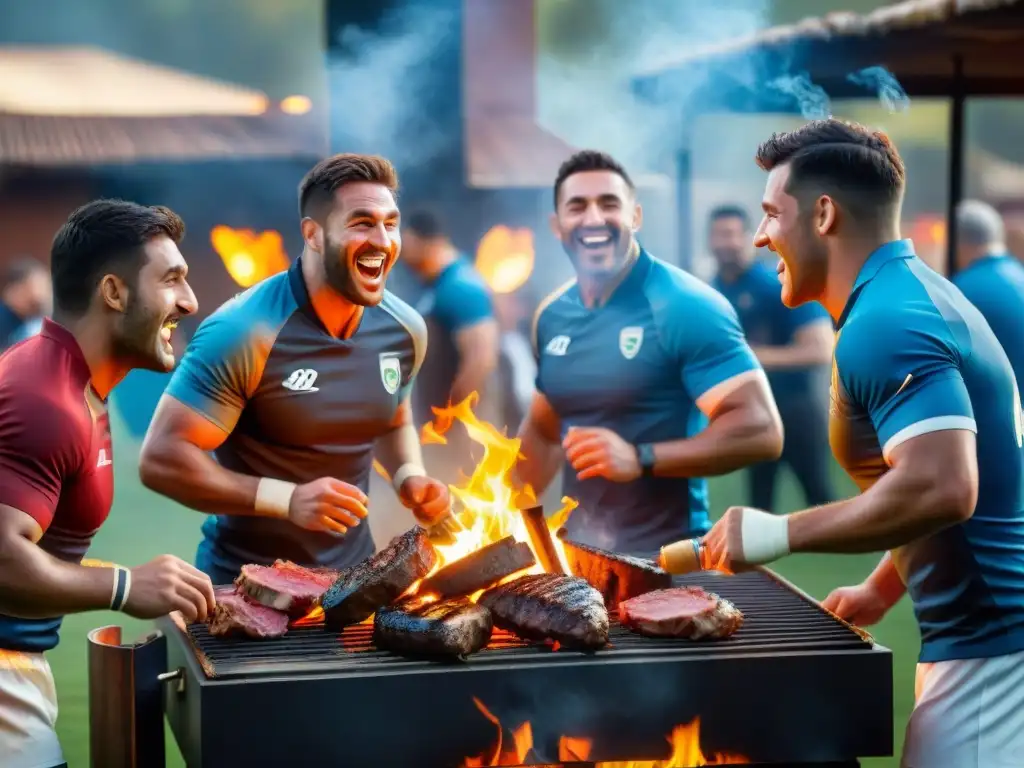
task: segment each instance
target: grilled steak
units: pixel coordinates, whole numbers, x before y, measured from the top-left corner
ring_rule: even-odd
[[[438,555],[423,529],[418,526],[392,540],[388,546],[360,563],[343,571],[321,599],[326,627],[335,630],[363,621],[380,608],[394,602],[417,581],[424,578],[437,563]]]
[[[378,610],[374,619],[373,641],[376,646],[399,654],[415,656],[466,656],[479,650],[486,645],[491,636],[493,624],[491,613],[487,608],[471,602],[464,597],[437,601],[415,595]]]
[[[318,604],[320,599],[338,576],[337,572],[326,569],[307,569],[289,561],[279,560],[270,567],[255,565],[244,565],[234,583],[239,591],[255,602],[285,612],[292,618],[300,618],[306,615]]]
[[[651,592],[625,601],[619,605],[619,619],[621,624],[640,634],[656,637],[680,637],[694,640],[705,639],[720,639],[730,636],[740,628],[744,619],[743,615],[731,602],[697,587],[681,587]]]
[[[574,575],[584,579],[602,594],[608,608],[614,608],[623,601],[654,590],[670,588],[672,584],[672,576],[651,561],[615,553],[566,540],[564,528],[558,535],[563,543],[567,561]]]
[[[282,612],[251,601],[243,595],[236,592],[230,586],[215,589],[216,607],[209,621],[209,633],[214,636],[225,637],[242,635],[257,639],[273,638],[283,636],[288,630],[288,616]]]
[[[608,640],[609,624],[608,613],[600,593],[581,578],[546,573],[524,575],[512,581],[491,588],[481,596],[479,603],[492,611],[495,625],[528,640],[552,639],[568,647],[595,649],[603,647]]]
[[[443,598],[470,594],[494,585],[503,579],[517,572],[533,566],[536,560],[528,544],[522,543],[509,536],[469,554],[442,568],[421,585],[419,592],[435,594]]]

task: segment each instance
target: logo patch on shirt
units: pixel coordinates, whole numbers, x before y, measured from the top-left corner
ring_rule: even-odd
[[[108,466],[112,464],[112,461],[109,457],[107,452],[105,448],[100,448],[98,452],[97,468]]]
[[[570,337],[561,335],[552,338],[548,343],[545,349],[546,354],[557,356],[564,356],[571,341]]]
[[[398,391],[401,381],[400,361],[397,355],[393,353],[383,353],[379,355],[381,377],[384,388],[389,394],[394,394]]]
[[[297,369],[283,382],[282,386],[293,391],[300,392],[317,392],[319,388],[314,386],[318,373],[312,369]]]
[[[643,341],[644,331],[643,327],[635,326],[623,328],[620,332],[619,343],[620,351],[625,359],[629,360],[635,358],[641,348]]]

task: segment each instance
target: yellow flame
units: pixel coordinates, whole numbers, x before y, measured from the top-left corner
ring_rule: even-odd
[[[251,230],[245,229],[237,230],[219,224],[211,230],[210,236],[211,244],[220,257],[228,273],[239,286],[247,288],[272,275],[287,269],[289,265],[289,260],[284,250],[282,236],[274,231],[265,231],[258,234]]]
[[[513,230],[503,225],[497,225],[487,232],[481,240],[478,246],[475,262],[476,269],[493,292],[497,294],[505,294],[512,293],[525,284],[531,275],[535,259],[533,240],[533,233],[528,229]]]

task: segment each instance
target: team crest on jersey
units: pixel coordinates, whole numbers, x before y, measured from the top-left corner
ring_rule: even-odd
[[[382,382],[384,387],[388,393],[394,394],[398,391],[401,381],[400,361],[397,355],[390,353],[382,353],[379,358],[380,362],[380,370]]]
[[[625,359],[629,360],[635,358],[642,346],[644,334],[644,328],[637,326],[624,328],[620,331],[619,346],[621,352]]]

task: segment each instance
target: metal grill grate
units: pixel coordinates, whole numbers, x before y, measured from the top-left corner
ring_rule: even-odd
[[[870,650],[871,641],[820,608],[817,604],[766,572],[755,571],[729,576],[712,573],[693,574],[676,579],[676,585],[700,586],[733,602],[746,618],[738,633],[723,641],[707,642],[642,637],[620,626],[613,616],[609,648],[592,654],[527,643],[504,631],[496,630],[488,647],[464,660],[451,662],[472,665],[502,665],[527,660],[531,663],[595,663],[611,655],[693,657],[740,654]],[[281,638],[260,641],[211,637],[205,624],[191,624],[186,632],[207,676],[222,679],[309,673],[395,673],[440,663],[436,661],[407,659],[375,648],[372,643],[372,622],[349,627],[340,633],[327,631],[322,625],[296,626]]]

